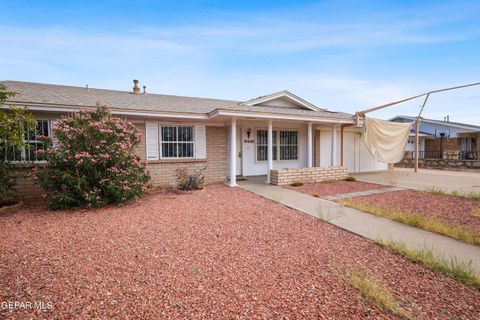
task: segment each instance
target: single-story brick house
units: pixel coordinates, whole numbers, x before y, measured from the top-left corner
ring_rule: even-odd
[[[1,108],[13,105],[29,108],[37,120],[37,128],[43,135],[50,135],[52,124],[58,117],[86,108],[95,107],[98,103],[107,105],[115,115],[122,117],[135,124],[144,137],[137,151],[139,156],[145,159],[154,185],[175,183],[175,168],[186,167],[190,169],[206,167],[205,176],[206,182],[229,181],[229,185],[235,186],[237,177],[265,175],[270,183],[272,170],[345,166],[349,172],[384,170],[386,165],[377,161],[367,150],[360,139],[362,129],[357,127],[351,114],[330,111],[319,107],[287,91],[283,91],[246,101],[223,100],[147,93],[141,91],[136,80],[132,91],[121,91],[14,81],[2,81],[9,91],[18,93]],[[19,150],[13,161],[35,163],[34,153]],[[41,143],[33,137],[25,137],[34,150]]]
[[[435,159],[454,158],[460,160],[479,160],[480,142],[480,126],[465,123],[451,122],[448,115],[443,121],[433,119],[421,118],[420,125],[420,132],[419,157],[422,159]],[[413,157],[414,146],[415,126],[412,124],[411,135],[406,147],[406,157]],[[395,122],[401,122],[405,123],[414,121],[415,117],[399,115],[389,120]]]

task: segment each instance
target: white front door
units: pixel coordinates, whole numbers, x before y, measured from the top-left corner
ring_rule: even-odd
[[[237,152],[236,167],[236,174],[237,176],[241,176],[243,171],[242,172],[242,168],[243,160],[242,162],[243,156],[242,151],[242,130],[241,128],[237,128],[236,138],[237,140],[237,144],[236,148]]]

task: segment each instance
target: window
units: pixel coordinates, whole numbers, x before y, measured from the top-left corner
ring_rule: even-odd
[[[17,162],[33,162],[38,161],[35,152],[40,149],[45,149],[44,143],[38,139],[38,135],[50,136],[50,124],[49,120],[36,120],[36,128],[32,129],[26,129],[24,132],[24,137],[25,147],[20,149],[18,148],[13,148],[13,147],[6,151],[8,161]],[[4,151],[2,149],[2,156]]]
[[[297,131],[280,131],[280,160],[294,160],[298,159],[298,141],[297,135],[298,135]]]
[[[298,131],[289,130],[273,130],[272,133],[272,138],[273,142],[272,146],[273,160],[275,161],[279,159],[282,160],[298,160]],[[268,161],[268,143],[267,136],[268,134],[267,130],[257,130],[257,161]]]
[[[161,154],[162,158],[194,158],[194,139],[193,126],[161,126]]]
[[[266,130],[257,130],[257,161],[267,161],[268,159],[268,131]],[[273,142],[272,146],[273,160],[277,160],[277,156],[276,131],[272,131],[272,142]]]

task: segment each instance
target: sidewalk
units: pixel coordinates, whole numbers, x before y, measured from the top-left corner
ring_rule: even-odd
[[[440,258],[453,259],[459,262],[472,263],[476,272],[480,275],[480,247],[464,243],[451,238],[413,227],[408,226],[394,221],[359,211],[355,209],[344,207],[337,203],[298,192],[267,184],[256,179],[239,182],[239,186],[249,191],[282,204],[286,206],[303,212],[351,232],[372,240],[382,240],[387,241],[391,240],[402,243],[413,249],[431,249],[434,255]]]
[[[435,187],[451,192],[455,191],[463,193],[476,192],[480,192],[480,172],[468,172],[454,171],[438,170],[420,169],[416,174],[413,169],[399,168],[395,168],[393,173],[385,171],[369,172],[351,174],[359,181],[387,185],[391,182],[395,182],[396,186],[409,189],[424,191],[425,189]]]

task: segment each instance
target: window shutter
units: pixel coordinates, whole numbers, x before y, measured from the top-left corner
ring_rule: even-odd
[[[146,152],[147,160],[158,160],[159,158],[159,128],[158,123],[146,123]]]
[[[198,159],[205,159],[206,157],[206,126],[204,125],[196,125],[195,128],[195,157]]]

